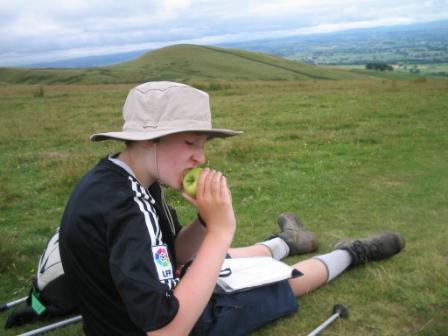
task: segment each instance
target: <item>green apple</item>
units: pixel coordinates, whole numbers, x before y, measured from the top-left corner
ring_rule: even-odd
[[[192,197],[196,197],[197,187],[198,180],[201,172],[202,172],[203,168],[202,168],[196,167],[198,168],[194,168],[187,172],[183,179],[183,188],[186,193]]]

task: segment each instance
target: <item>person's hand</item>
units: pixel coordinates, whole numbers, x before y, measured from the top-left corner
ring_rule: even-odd
[[[212,170],[205,168],[201,173],[198,181],[196,198],[195,199],[191,197],[184,192],[182,192],[182,196],[194,206],[198,209],[199,214],[206,223],[208,232],[228,235],[229,234],[233,235],[236,228],[236,222],[232,203],[232,199],[230,191],[228,187],[226,178],[221,172]]]

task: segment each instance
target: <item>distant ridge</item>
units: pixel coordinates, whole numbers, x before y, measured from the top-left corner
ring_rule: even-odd
[[[175,80],[179,81],[200,80],[305,80],[309,79],[332,80],[366,77],[365,75],[343,70],[338,70],[303,64],[283,58],[255,52],[198,45],[181,44],[167,47],[148,52],[134,60],[116,65],[104,67],[86,68],[55,69],[0,68],[0,82],[6,83],[47,84],[105,84],[136,83],[154,80]]]
[[[292,36],[232,43],[226,43],[220,44],[221,47],[230,48],[235,48],[265,53],[283,57],[304,63],[313,64],[328,64],[364,65],[370,62],[383,62],[391,64],[421,64],[448,63],[448,20],[383,27],[351,29],[335,32]]]
[[[139,51],[134,51],[122,53],[117,53],[105,55],[98,55],[86,57],[74,58],[63,60],[48,62],[43,62],[22,66],[20,67],[29,68],[78,68],[99,67],[112,65],[128,61],[137,58],[149,50],[137,50]]]

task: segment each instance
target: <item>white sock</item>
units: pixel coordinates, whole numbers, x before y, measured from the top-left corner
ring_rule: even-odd
[[[278,237],[273,238],[260,243],[257,243],[268,247],[271,252],[273,258],[277,260],[280,260],[289,255],[290,249],[288,245],[287,245],[285,241]]]
[[[352,261],[352,259],[350,255],[347,251],[338,249],[327,254],[321,255],[313,258],[320,260],[325,266],[327,268],[328,278],[327,282],[331,281],[349,267]]]

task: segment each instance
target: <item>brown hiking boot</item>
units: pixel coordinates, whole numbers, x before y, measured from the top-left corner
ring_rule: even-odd
[[[352,259],[351,267],[363,264],[369,261],[373,261],[385,259],[399,253],[405,246],[405,241],[402,235],[393,232],[389,232],[385,232],[379,233],[363,239],[355,240],[344,240],[339,242],[335,245],[335,249],[339,249],[346,250],[351,255]]]
[[[318,241],[313,233],[305,229],[304,225],[300,219],[295,214],[287,212],[289,213],[283,213],[279,215],[277,221],[281,231],[278,235],[278,237],[285,241],[290,249],[289,255],[303,254],[312,252],[317,250],[319,246]]]

